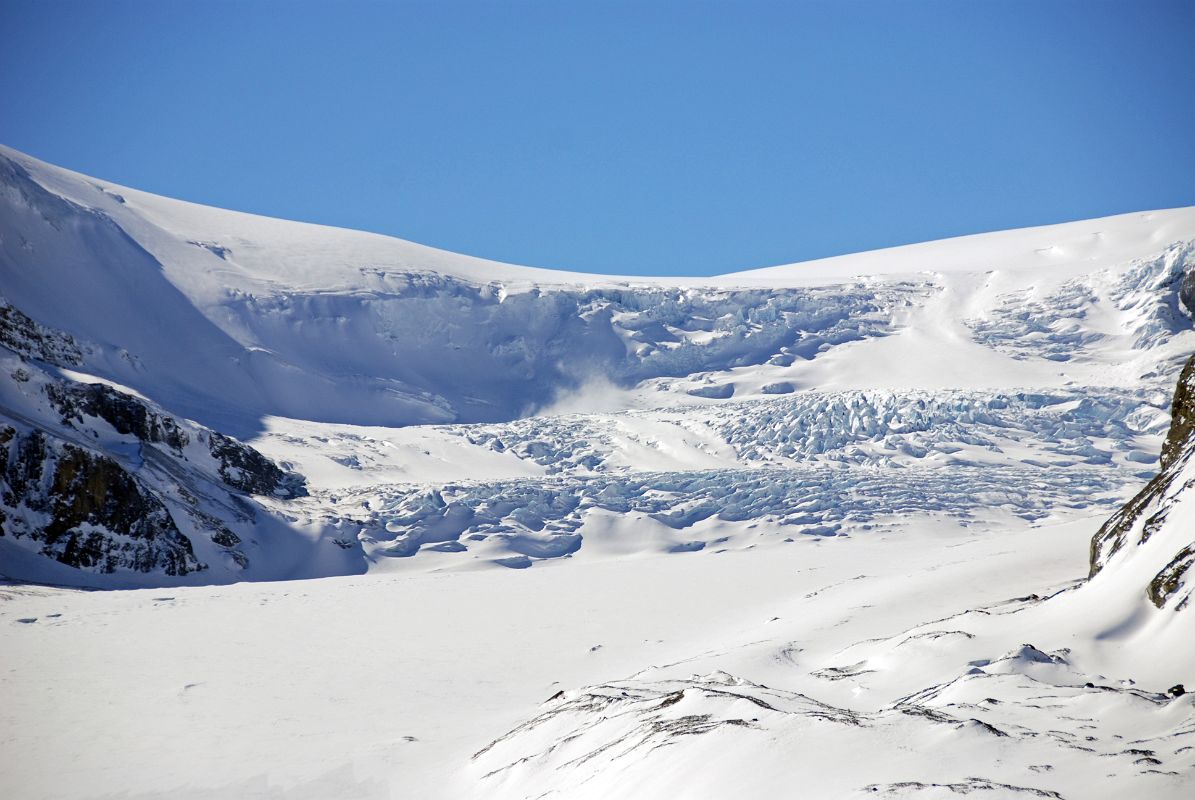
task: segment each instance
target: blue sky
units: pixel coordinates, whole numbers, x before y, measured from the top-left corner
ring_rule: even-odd
[[[955,235],[1195,203],[1195,2],[1076,2],[423,2],[76,2],[0,0],[0,141],[54,163],[137,188],[223,207],[392,234],[443,248],[516,263],[622,274],[712,274]]]

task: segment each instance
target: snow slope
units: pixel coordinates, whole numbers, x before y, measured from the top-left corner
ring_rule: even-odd
[[[1195,209],[1176,209],[968,237],[704,279],[660,280],[560,273],[481,261],[386,237],[206,208],[108,184],[0,148],[0,429],[8,428],[0,573],[19,582],[1,590],[0,789],[19,797],[666,797],[791,796],[1186,797],[1195,779],[1195,703],[1166,690],[1195,677],[1184,577],[1186,458],[1167,461],[1165,489],[1116,531],[1123,542],[1088,583],[1088,545],[1105,519],[1157,474],[1181,366],[1194,348]],[[52,489],[64,458],[46,459],[39,494],[24,488],[32,436],[160,504],[183,539],[128,536],[100,494]],[[63,559],[62,528],[104,557]],[[302,475],[304,491],[280,491],[253,476]],[[54,495],[82,499],[46,522]],[[102,593],[65,587],[149,587]]]
[[[536,713],[480,749],[473,757],[475,774],[491,796],[668,796],[684,774],[701,774],[704,782],[694,796],[772,796],[799,777],[803,791],[826,797],[986,795],[1056,797],[1188,796],[1195,783],[1195,703],[1183,686],[1194,666],[1189,606],[1195,540],[1189,526],[1195,429],[1195,355],[1184,368],[1174,400],[1161,471],[1125,508],[1110,518],[1092,540],[1092,578],[1058,586],[1048,593],[1009,597],[902,628],[893,609],[877,616],[875,600],[902,599],[901,612],[916,604],[892,587],[876,598],[874,569],[808,593],[769,621],[785,633],[738,641],[730,648],[639,671],[623,679],[556,693]],[[829,612],[832,628],[855,629],[852,636],[817,626],[817,596],[837,588],[850,607]],[[858,617],[886,617],[882,635],[858,639]],[[975,558],[939,562],[930,570],[976,567]],[[734,663],[749,665],[754,681],[724,671]],[[733,769],[709,769],[717,761],[733,760]],[[934,606],[944,612],[958,605],[947,599]],[[941,578],[919,575],[929,589]],[[985,553],[983,569],[1001,561]],[[851,770],[825,769],[826,764],[853,765]]]
[[[445,253],[387,237],[256,217],[161,198],[63,171],[9,150],[1,150],[3,293],[34,320],[93,345],[87,365],[95,374],[133,388],[202,423],[236,434],[258,432],[264,415],[368,425],[512,420],[599,380],[627,390],[649,380],[727,373],[793,357],[801,363],[752,371],[757,380],[796,380],[797,385],[917,383],[924,375],[902,373],[899,362],[909,355],[980,366],[1006,384],[1056,382],[1057,374],[972,342],[956,304],[972,303],[976,321],[1026,290],[1046,297],[1060,289],[1078,305],[1123,301],[1115,287],[1084,282],[1146,255],[1160,260],[1143,268],[1160,276],[1187,255],[1166,247],[1190,239],[1195,211],[1180,209],[959,239],[705,280],[659,281],[578,275],[515,267]],[[811,356],[857,342],[871,343],[875,358],[850,357],[854,370],[803,368]],[[997,317],[992,335],[1015,333],[1016,320]],[[1096,372],[1085,371],[1071,379],[1089,383]],[[883,344],[871,341],[900,331],[905,333]],[[750,382],[735,391],[756,391],[762,386]]]

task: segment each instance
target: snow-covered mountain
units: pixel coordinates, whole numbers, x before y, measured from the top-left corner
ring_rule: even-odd
[[[12,677],[0,680],[0,721],[17,735],[0,757],[0,777],[31,797],[246,795],[276,784],[299,796],[671,797],[787,796],[795,785],[814,796],[1182,797],[1195,779],[1195,703],[1170,687],[1195,684],[1188,513],[1192,419],[1195,207],[967,237],[703,279],[640,279],[563,273],[482,261],[386,237],[207,208],[112,185],[0,148],[0,575],[48,585],[152,590],[94,593],[15,584],[0,612],[14,642]],[[52,696],[87,709],[89,725],[76,729],[44,711]],[[133,768],[147,736],[160,743],[153,771]],[[130,721],[142,701],[160,709],[150,732]],[[46,770],[46,752],[74,755],[77,767]],[[228,741],[228,725],[253,734]]]

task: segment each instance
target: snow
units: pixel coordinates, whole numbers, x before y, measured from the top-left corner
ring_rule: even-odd
[[[14,586],[1,608],[13,673],[5,681],[5,715],[21,722],[18,737],[3,749],[3,774],[29,796],[97,796],[177,791],[185,797],[229,796],[259,775],[286,789],[352,765],[357,782],[385,774],[373,794],[462,797],[469,757],[557,691],[611,679],[765,637],[785,645],[841,619],[843,595],[834,585],[862,573],[875,576],[874,595],[850,600],[851,605],[893,600],[893,609],[854,624],[856,637],[914,622],[934,600],[909,605],[894,587],[911,570],[925,579],[919,591],[948,595],[984,572],[1006,583],[967,597],[998,599],[1076,574],[1087,531],[1043,541],[1035,574],[1020,575],[1023,565],[1009,549],[1043,535],[1036,529],[1005,538],[954,534],[944,540],[976,552],[943,567],[936,548],[921,548],[901,535],[877,545],[857,538],[825,545],[803,544],[759,560],[750,551],[578,562],[545,569],[410,574],[206,588],[88,593]],[[80,761],[47,772],[41,755],[51,751],[78,754]],[[738,654],[721,663],[738,670]],[[17,617],[39,617],[34,624],[15,623]],[[58,723],[69,712],[73,725]],[[821,590],[811,602],[801,596]]]
[[[1195,678],[1191,611],[1151,604],[1144,587],[1190,535],[1186,472],[1165,498],[1165,522],[1142,544],[1124,548],[1088,583],[1088,544],[1101,523],[1155,474],[1175,380],[1195,338],[1177,289],[1195,263],[1195,207],[966,237],[704,279],[648,279],[559,273],[473,259],[390,238],[212,209],[112,185],[0,148],[0,296],[41,325],[44,342],[0,342],[0,415],[20,430],[40,430],[104,453],[164,496],[209,569],[187,575],[82,572],[42,557],[26,538],[0,537],[0,652],[0,790],[23,798],[739,797],[808,796],[1187,797],[1195,779],[1195,700],[1165,691]],[[89,416],[68,426],[45,397],[60,382],[102,383],[141,398],[192,436],[184,451],[144,445]],[[236,436],[308,481],[304,497],[246,496],[221,485],[204,426]],[[177,487],[204,488],[198,508],[237,532],[240,546],[216,546]]]
[[[1195,228],[1195,210],[1180,209],[957,239],[710,279],[660,280],[588,276],[508,266],[450,254],[390,238],[200,207],[98,182],[4,149],[6,213],[0,221],[8,300],[38,321],[91,344],[90,373],[141,391],[176,412],[236,435],[260,432],[263,415],[376,426],[417,423],[499,421],[529,414],[600,380],[631,391],[627,403],[655,405],[658,385],[684,390],[701,375],[740,382],[735,397],[782,379],[801,387],[922,387],[930,377],[943,387],[1089,382],[1103,371],[1019,360],[973,340],[964,324],[1020,291],[1050,294],[1069,281],[1120,275],[1135,258],[1159,257]],[[1075,312],[1106,314],[1118,300],[1114,286],[1095,285]],[[996,329],[1016,336],[1016,321],[996,316]],[[915,364],[935,358],[948,371],[927,373]],[[761,368],[777,357],[793,366]],[[974,312],[961,320],[954,310],[970,306]],[[1186,253],[1169,258],[1180,272]],[[1131,316],[1149,318],[1150,309],[1133,309]]]

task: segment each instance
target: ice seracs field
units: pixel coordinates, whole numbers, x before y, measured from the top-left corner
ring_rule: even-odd
[[[1189,798],[1195,788],[1195,465],[1195,208],[1162,210],[946,240],[708,278],[650,279],[568,273],[484,261],[374,234],[251,216],[141,193],[0,148],[0,794],[23,798],[902,798]]]

